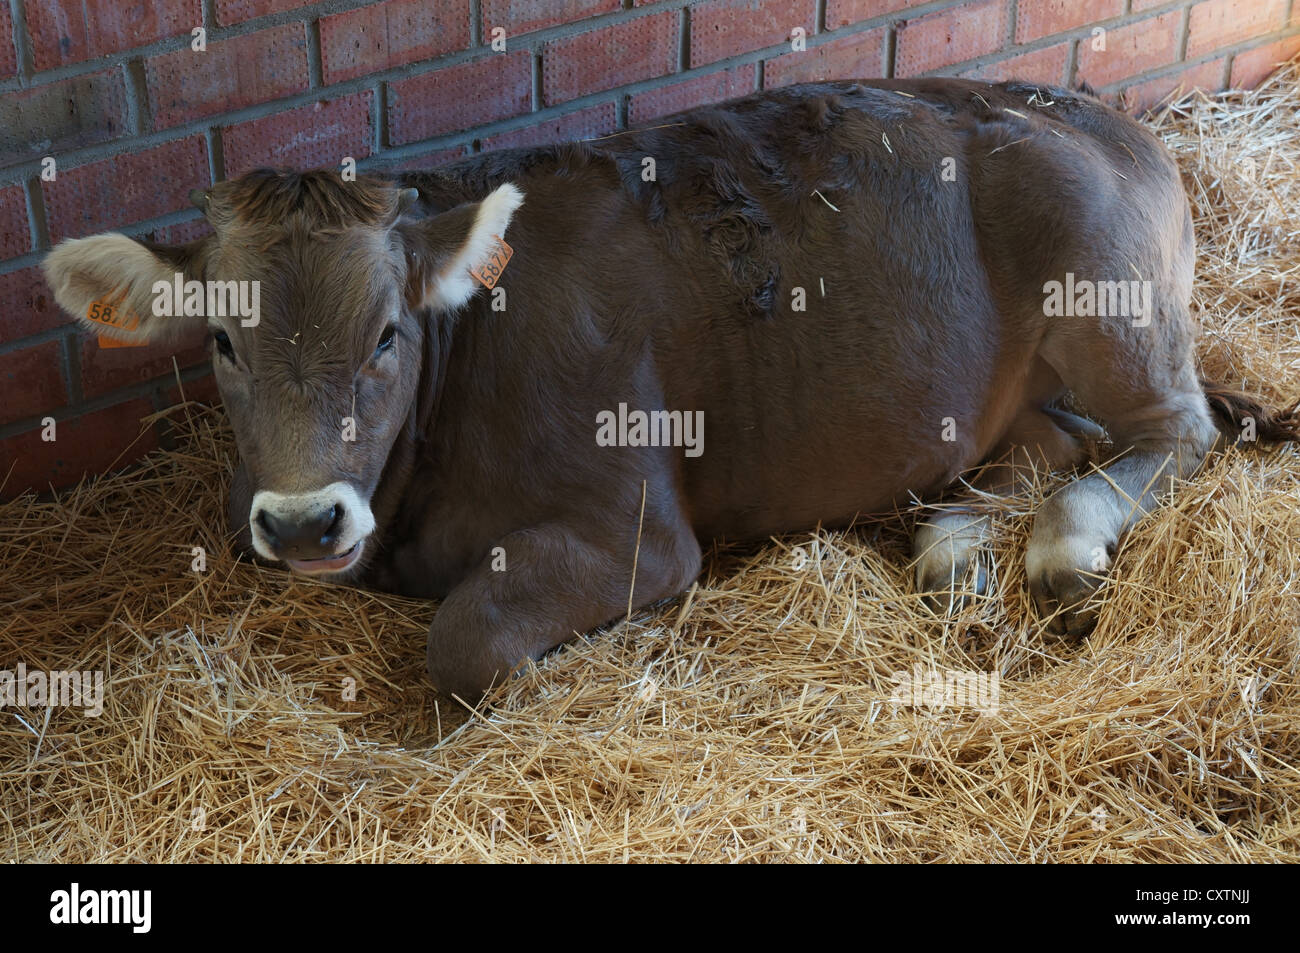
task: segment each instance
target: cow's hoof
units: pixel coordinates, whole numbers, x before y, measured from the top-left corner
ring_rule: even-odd
[[[986,553],[980,548],[987,531],[987,518],[966,513],[948,513],[917,523],[913,541],[916,585],[926,605],[939,616],[955,615],[973,600],[987,593],[989,577]]]
[[[1097,612],[1088,603],[1103,580],[1090,572],[1069,569],[1056,572],[1044,572],[1030,579],[1030,591],[1039,617],[1043,620],[1048,631],[1055,635],[1073,639],[1083,639],[1091,633],[1097,622]]]
[[[1105,580],[1117,547],[1117,539],[1085,534],[1055,535],[1049,531],[1041,533],[1037,526],[1026,553],[1026,566],[1030,592],[1037,611],[1052,634],[1080,640],[1091,633],[1097,622],[1096,607],[1089,602]]]
[[[950,576],[918,583],[918,587],[922,592],[922,599],[932,612],[943,617],[955,616],[976,599],[987,594],[988,574],[983,553],[976,553],[965,563],[953,567],[956,581],[950,585]]]

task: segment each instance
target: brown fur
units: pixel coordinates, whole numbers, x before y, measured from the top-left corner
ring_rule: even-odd
[[[359,562],[337,578],[443,600],[429,635],[426,660],[436,685],[469,701],[521,663],[626,611],[678,593],[699,573],[702,539],[762,537],[890,510],[943,491],[960,474],[1011,451],[1015,467],[1073,465],[1097,427],[1054,407],[1070,391],[1129,453],[1106,471],[1074,482],[1043,504],[1027,556],[1031,591],[1052,627],[1080,635],[1092,626],[1088,602],[1122,535],[1174,475],[1190,475],[1215,440],[1210,411],[1255,415],[1262,439],[1295,439],[1295,408],[1274,415],[1249,399],[1197,382],[1188,309],[1194,254],[1189,209],[1172,159],[1139,124],[1086,95],[1051,87],[929,79],[831,83],[766,92],[593,143],[489,153],[431,172],[344,182],[332,173],[259,173],[212,188],[206,204],[218,236],[175,251],[147,246],[167,264],[209,277],[262,279],[265,319],[255,331],[225,323],[237,358],[215,363],[243,460],[232,491],[232,521],[247,530],[254,493],[302,494],[344,483],[368,501],[376,524]],[[451,309],[430,304],[452,295],[480,220],[509,182],[526,196],[505,236],[516,251],[501,280],[509,304],[498,312],[482,292]],[[1138,276],[1154,286],[1152,321],[1141,327],[1124,317],[1046,317],[1044,284],[1071,272],[1109,282]],[[596,416],[623,403],[636,410],[704,411],[706,452],[695,459],[672,447],[596,447]],[[957,589],[983,534],[977,519],[928,514],[917,534],[919,586]],[[111,275],[92,245],[54,252],[49,271],[72,311]],[[419,201],[394,220],[401,190],[412,187]],[[340,418],[356,417],[358,440],[339,440]],[[391,352],[375,345],[389,321],[398,329]],[[164,322],[146,322],[142,335],[165,333]],[[654,180],[643,178],[645,157],[657,160]],[[807,310],[791,310],[799,288]]]
[[[395,208],[394,192],[381,183],[363,178],[345,188],[340,188],[340,178],[335,172],[316,170],[299,173],[284,173],[263,169],[254,171],[230,183],[216,209],[226,209],[230,220],[241,220],[249,224],[274,227],[296,217],[320,230],[337,231],[353,226],[378,226],[390,222]]]

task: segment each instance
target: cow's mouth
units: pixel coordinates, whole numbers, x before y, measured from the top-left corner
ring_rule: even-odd
[[[285,561],[289,567],[295,571],[309,575],[341,572],[353,565],[360,556],[363,544],[361,540],[344,552],[333,556],[313,559],[290,559]]]

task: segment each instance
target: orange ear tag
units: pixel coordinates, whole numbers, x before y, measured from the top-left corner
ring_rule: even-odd
[[[487,260],[477,269],[472,269],[470,274],[487,288],[493,289],[513,253],[512,249],[499,236],[493,235],[496,243]]]
[[[147,342],[131,342],[123,341],[106,337],[98,336],[97,339],[99,349],[135,348],[147,346]]]
[[[89,304],[86,319],[90,322],[125,331],[134,331],[139,325],[139,318],[137,314],[124,312],[117,304],[113,303],[114,299],[99,299]],[[99,347],[103,349],[146,346],[147,342],[131,342],[99,336],[98,341]]]

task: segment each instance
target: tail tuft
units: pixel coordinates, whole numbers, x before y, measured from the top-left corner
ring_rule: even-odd
[[[1300,441],[1300,399],[1285,409],[1274,410],[1267,408],[1251,395],[1203,380],[1201,384],[1217,426],[1227,436],[1239,439],[1249,426],[1248,419],[1254,421],[1254,432],[1257,439],[1270,442]]]

